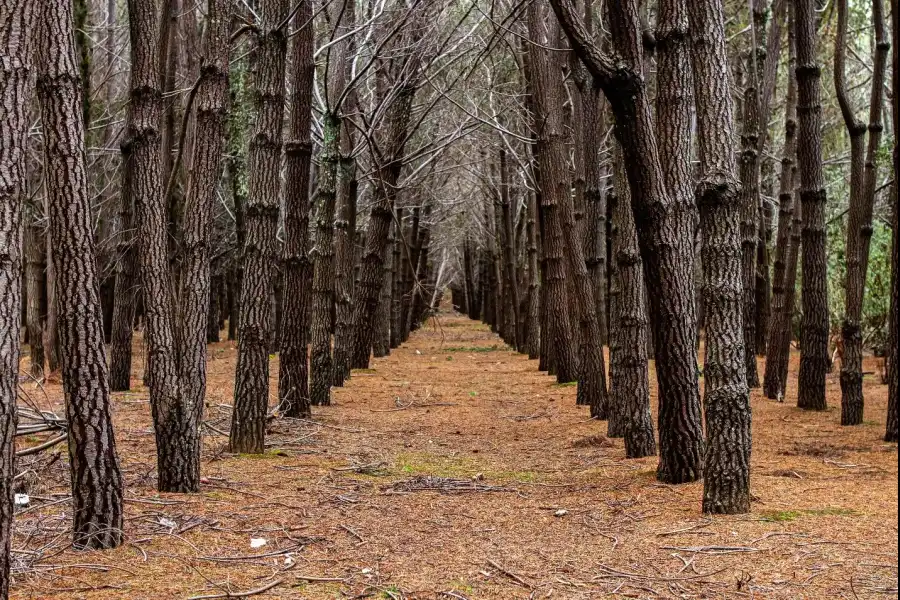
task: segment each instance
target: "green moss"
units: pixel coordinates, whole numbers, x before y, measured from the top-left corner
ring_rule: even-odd
[[[574,382],[567,382],[554,384],[555,387],[562,388],[568,388],[577,387],[578,383],[577,381],[572,381]]]
[[[350,372],[353,374],[374,374],[378,371],[372,368],[367,368],[365,369],[354,369]]]
[[[771,522],[791,522],[805,516],[815,517],[818,516],[850,516],[859,515],[856,511],[840,508],[829,508],[819,509],[806,509],[782,511],[769,511],[763,514],[763,520]]]

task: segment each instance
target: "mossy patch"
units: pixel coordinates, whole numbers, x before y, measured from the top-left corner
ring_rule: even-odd
[[[819,509],[805,509],[781,511],[770,511],[763,513],[763,520],[773,522],[791,522],[803,517],[840,516],[855,516],[859,514],[855,511],[850,509],[836,508],[830,507]]]

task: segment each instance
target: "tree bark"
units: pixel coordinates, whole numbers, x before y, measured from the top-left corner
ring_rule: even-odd
[[[26,326],[28,334],[30,351],[31,375],[37,381],[43,380],[45,359],[43,338],[44,326],[44,316],[46,307],[45,290],[45,251],[46,243],[42,226],[37,221],[38,214],[29,214],[25,232],[26,286]]]
[[[822,119],[821,92],[821,70],[817,62],[814,0],[795,0],[795,21],[797,50],[798,110],[798,162],[800,174],[800,196],[803,218],[802,247],[802,294],[803,314],[801,334],[801,353],[798,407],[810,410],[825,410],[827,406],[825,384],[830,365],[828,346],[829,326],[825,214],[827,198],[824,182],[821,127]]]
[[[315,71],[314,54],[314,33],[311,20],[313,12],[312,0],[302,0],[294,22],[303,26],[296,34],[293,47],[291,80],[293,84],[288,131],[289,138],[285,145],[285,158],[286,168],[284,230],[285,241],[282,252],[284,299],[280,347],[279,399],[283,413],[292,418],[310,417],[308,345],[311,265],[308,258],[309,245],[310,182],[312,151],[311,126],[312,97]]]
[[[838,0],[839,29],[835,50],[835,77],[838,98],[851,141],[851,192],[846,246],[847,274],[845,293],[845,316],[842,326],[844,350],[842,358],[840,379],[842,392],[842,426],[862,425],[864,417],[862,316],[873,224],[873,213],[877,180],[877,153],[881,142],[884,84],[890,43],[886,37],[882,0],[873,0],[873,18],[875,34],[875,51],[868,132],[868,148],[864,150],[867,127],[855,118],[848,98],[844,79],[846,44],[849,8],[847,0]]]
[[[705,383],[704,398],[707,438],[704,472],[703,512],[718,514],[742,514],[750,511],[751,408],[745,357],[747,340],[742,321],[747,315],[741,304],[742,281],[741,272],[741,198],[732,149],[734,127],[730,77],[726,45],[724,8],[721,0],[690,0],[690,12],[701,176],[697,188],[697,201],[701,211],[704,315],[706,330]]]
[[[610,361],[614,366],[612,377],[609,428],[609,436],[625,436],[626,458],[640,458],[656,455],[657,449],[650,407],[650,389],[646,338],[649,327],[645,306],[645,288],[643,268],[631,205],[631,201],[621,148],[617,145],[614,151],[614,193],[612,198],[614,229],[612,262],[615,266],[615,278],[612,311]]]
[[[795,202],[794,185],[796,166],[797,136],[797,82],[795,74],[796,63],[793,20],[793,7],[789,22],[789,40],[788,87],[786,103],[785,132],[779,188],[779,220],[774,263],[772,312],[772,319],[768,337],[763,391],[768,399],[783,401],[787,381],[781,374],[786,373],[790,352],[790,342],[792,335],[793,300],[796,275],[797,255],[793,240],[799,240],[799,231],[795,231],[799,209]],[[789,296],[791,301],[790,308],[788,304]]]
[[[898,277],[898,251],[900,251],[900,183],[897,176],[900,171],[900,112],[900,10],[892,9],[892,24],[894,44],[893,49],[892,92],[892,105],[894,140],[893,163],[895,176],[893,192],[893,228],[890,321],[890,336],[888,369],[889,383],[889,399],[885,441],[897,443],[898,439],[898,379],[900,377],[900,368],[898,368],[898,343],[900,339],[898,332],[898,308],[900,308],[900,277]]]
[[[698,480],[702,474],[703,441],[695,351],[696,321],[693,284],[693,244],[678,244],[679,239],[693,239],[694,221],[693,198],[686,206],[668,191],[663,180],[659,148],[653,129],[649,102],[641,75],[643,62],[640,22],[636,0],[625,0],[607,5],[613,42],[625,63],[615,64],[589,40],[574,15],[569,0],[551,0],[552,4],[575,49],[607,96],[616,118],[616,135],[622,145],[631,190],[634,215],[647,279],[667,290],[667,294],[651,294],[650,298],[660,402],[660,463],[657,476],[662,482],[683,483]]]
[[[22,219],[26,180],[26,156],[29,112],[33,81],[33,47],[38,14],[37,3],[14,0],[0,0],[0,54],[5,58],[0,63],[0,598],[8,598],[10,582],[11,544],[14,508],[13,499],[13,486],[15,474],[15,449],[14,438],[17,426],[16,404],[18,391],[22,289]]]
[[[85,160],[85,128],[81,91],[81,75],[78,69],[73,28],[73,6],[66,0],[44,0],[40,20],[37,87],[45,138],[45,183],[48,197],[51,241],[55,254],[62,351],[62,369],[68,426],[74,523],[73,542],[76,547],[94,549],[118,547],[123,541],[123,484],[112,426],[112,411],[103,336],[98,277],[94,260],[94,245]]]
[[[274,282],[274,268],[277,252],[275,243],[279,208],[287,39],[287,29],[281,26],[288,15],[289,0],[260,0],[256,9],[261,18],[252,56],[256,119],[255,130],[250,143],[248,168],[249,194],[246,210],[246,236],[243,255],[244,278],[242,282],[239,323],[240,327],[233,416],[230,434],[231,452],[258,454],[264,453],[265,421],[268,406],[269,376],[269,342],[271,327],[270,301]]]

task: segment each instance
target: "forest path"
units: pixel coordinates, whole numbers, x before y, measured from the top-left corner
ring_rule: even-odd
[[[117,397],[117,434],[127,479],[129,544],[114,552],[82,554],[67,550],[44,564],[109,566],[56,568],[19,577],[13,599],[183,599],[271,588],[252,597],[319,600],[349,597],[493,599],[558,598],[751,598],[792,599],[874,598],[896,589],[897,451],[879,442],[886,392],[867,377],[869,424],[851,431],[838,427],[839,411],[811,414],[754,396],[755,436],[753,463],[754,514],[708,519],[700,514],[702,483],[676,487],[655,482],[656,458],[626,461],[622,441],[604,439],[605,424],[588,421],[585,407],[575,407],[575,389],[537,371],[537,363],[510,351],[484,325],[443,313],[388,357],[374,360],[370,370],[355,373],[345,388],[334,391],[334,406],[314,408],[314,422],[272,421],[269,433],[270,451],[263,457],[223,455],[223,437],[206,437],[203,491],[192,497],[155,494],[153,441],[145,390]],[[226,432],[235,360],[233,343],[211,345],[208,422]],[[30,513],[24,527],[37,521],[65,523],[64,509],[52,506]],[[14,546],[35,548],[42,536],[25,543],[22,528]],[[834,404],[840,395],[834,380],[828,385]],[[265,546],[251,550],[251,539],[266,539]],[[277,364],[272,364],[273,402]]]

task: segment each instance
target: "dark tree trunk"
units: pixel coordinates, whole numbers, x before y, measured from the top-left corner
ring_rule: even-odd
[[[33,43],[38,37],[35,30],[38,20],[38,3],[15,0],[0,0],[0,54],[5,58],[0,64],[0,208],[0,285],[0,598],[8,598],[10,582],[11,545],[14,507],[13,500],[13,486],[15,474],[15,449],[14,438],[17,427],[16,407],[19,371],[22,276],[21,231],[24,200],[26,196],[26,153],[33,80]]]
[[[220,342],[220,289],[223,284],[223,280],[220,274],[211,275],[209,299],[207,317],[206,336],[206,340],[208,344],[216,343]]]
[[[248,177],[249,196],[246,211],[246,238],[244,246],[239,323],[240,327],[233,416],[230,437],[231,452],[260,454],[264,452],[265,422],[268,405],[269,377],[269,339],[271,328],[271,312],[270,299],[273,289],[277,253],[276,236],[279,206],[281,154],[282,149],[287,31],[281,25],[287,16],[290,3],[286,0],[260,0],[257,10],[261,16],[253,56],[256,123],[249,150]]]
[[[45,250],[46,244],[42,227],[37,221],[37,215],[29,215],[29,221],[26,226],[25,234],[26,286],[26,325],[29,341],[31,369],[31,374],[34,379],[39,381],[43,378],[45,359],[43,338],[44,322],[44,316],[46,307],[44,274],[45,270]]]
[[[337,180],[340,158],[341,121],[337,114],[329,112],[324,117],[324,128],[323,147],[320,159],[322,167],[316,201],[315,228],[315,244],[310,255],[313,265],[312,294],[311,352],[310,367],[311,373],[310,400],[313,405],[329,406],[331,402],[331,387],[333,379],[332,334],[332,313],[334,305],[334,220],[337,191]]]
[[[137,250],[135,239],[134,202],[131,191],[134,171],[132,142],[126,139],[121,145],[122,166],[122,174],[117,232],[117,254],[114,307],[110,349],[110,386],[113,391],[125,391],[129,389],[132,366],[132,342],[136,307],[138,295]],[[134,130],[134,108],[129,103],[126,119],[126,132]]]
[[[797,51],[798,109],[798,163],[800,175],[800,196],[803,218],[802,247],[802,305],[801,353],[798,407],[810,410],[823,410],[827,408],[825,384],[830,365],[828,346],[829,327],[825,215],[827,198],[824,182],[821,127],[822,121],[821,90],[821,70],[817,62],[816,41],[816,17],[814,0],[795,0],[795,22]]]
[[[537,201],[536,194],[528,193],[527,206],[528,211],[526,229],[527,244],[528,278],[529,291],[528,296],[528,307],[526,329],[527,351],[529,358],[533,360],[539,358],[541,346],[541,301],[540,280],[537,233]]]
[[[547,327],[544,333],[551,336],[557,381],[563,383],[578,381],[578,355],[571,326],[567,286],[566,243],[559,207],[570,195],[563,117],[562,79],[554,61],[542,47],[531,47],[529,51],[531,86],[534,96],[535,123],[542,203],[541,208],[545,223],[543,234],[547,295]],[[544,11],[533,4],[529,13],[530,37],[540,43],[555,39],[548,35],[544,21]]]
[[[403,266],[401,262],[403,238],[402,228],[403,208],[399,206],[396,210],[396,217],[394,221],[394,238],[392,248],[392,272],[391,309],[390,344],[391,348],[398,348],[402,342],[400,338],[401,327],[400,322],[402,311],[402,276]],[[471,268],[471,260],[467,257],[467,268]],[[466,256],[470,257],[467,244],[466,249]],[[469,302],[475,302],[470,298]]]
[[[294,85],[291,98],[288,131],[289,138],[285,145],[285,158],[286,168],[284,230],[285,242],[282,250],[284,303],[280,345],[279,399],[283,415],[294,418],[310,417],[308,345],[309,340],[308,317],[310,301],[309,281],[313,271],[308,258],[309,246],[310,180],[312,151],[311,128],[311,112],[315,65],[313,56],[314,48],[314,34],[311,21],[313,11],[312,0],[303,0],[295,18],[295,23],[304,25],[296,34],[293,47],[291,80]]]
[[[522,342],[519,335],[520,307],[520,297],[516,271],[515,235],[510,194],[509,168],[505,150],[501,149],[499,162],[501,185],[500,193],[501,207],[501,219],[504,233],[503,241],[504,288],[507,292],[505,300],[508,324],[508,342],[510,346],[518,350]]]
[[[393,280],[392,259],[394,240],[390,239],[385,248],[385,254],[383,259],[384,271],[382,286],[378,308],[376,314],[376,322],[375,335],[373,341],[373,355],[376,359],[390,355],[392,298]]]
[[[707,435],[703,505],[704,512],[718,514],[741,514],[750,511],[751,410],[745,359],[746,339],[743,335],[741,294],[743,281],[741,275],[741,198],[732,149],[734,127],[730,79],[725,32],[725,17],[722,0],[690,0],[690,12],[701,176],[697,190],[697,201],[701,211],[704,315],[706,330],[705,384],[704,399]]]
[[[615,151],[614,193],[612,197],[614,228],[612,263],[615,267],[614,296],[612,306],[610,361],[615,365],[612,375],[609,429],[609,436],[625,437],[626,458],[640,458],[656,455],[657,449],[650,408],[650,388],[646,339],[649,326],[645,309],[645,288],[643,267],[631,208],[630,195],[621,150],[617,145]]]
[[[793,297],[796,273],[796,255],[792,239],[799,239],[799,231],[794,230],[797,210],[794,195],[794,181],[796,168],[797,130],[797,83],[795,73],[796,64],[793,20],[790,16],[788,36],[789,40],[788,85],[785,113],[785,140],[783,149],[779,187],[779,210],[778,229],[775,252],[772,293],[772,317],[768,335],[763,390],[767,398],[782,401],[785,394],[786,381],[781,374],[786,373],[790,350],[792,313],[793,305],[788,310],[788,296]],[[791,265],[794,272],[788,277]]]
[[[898,308],[900,308],[900,278],[898,278],[898,269],[900,245],[900,184],[896,175],[900,172],[900,101],[900,13],[895,6],[892,12],[892,23],[894,44],[893,51],[892,100],[894,141],[893,162],[895,177],[893,192],[893,228],[890,321],[890,344],[888,365],[889,389],[889,396],[887,422],[885,438],[887,442],[898,442],[898,386],[898,379],[900,372],[898,365],[898,344],[900,340],[898,333]]]
[[[845,315],[842,330],[844,348],[840,378],[842,393],[842,426],[862,425],[864,420],[862,315],[873,225],[873,212],[877,182],[877,154],[881,143],[884,85],[890,43],[886,37],[882,0],[873,0],[873,18],[876,42],[870,107],[868,147],[864,157],[863,145],[866,140],[867,127],[854,117],[844,87],[844,57],[848,24],[848,0],[838,0],[839,34],[836,44],[835,70],[839,99],[851,140],[851,192],[846,250],[847,266],[847,282],[845,290]]]
[[[62,369],[68,424],[74,525],[73,534],[75,547],[92,549],[117,547],[123,542],[123,484],[112,426],[112,408],[104,347],[98,279],[94,259],[94,245],[85,160],[85,127],[82,109],[81,76],[78,69],[73,28],[72,4],[65,0],[46,0],[42,5],[37,86],[45,139],[45,182],[48,198],[51,241],[55,254],[62,352]]]
[[[647,280],[666,290],[667,294],[650,294],[660,400],[660,463],[657,476],[662,482],[683,483],[698,480],[702,474],[703,439],[695,351],[696,322],[693,282],[693,246],[678,242],[684,239],[693,240],[694,220],[694,202],[671,195],[663,180],[659,149],[653,128],[648,97],[640,75],[643,63],[640,20],[636,0],[625,0],[607,5],[613,42],[627,67],[614,63],[591,42],[573,14],[569,0],[551,0],[575,49],[607,96],[616,117],[616,136],[622,144],[633,200],[633,208]]]

